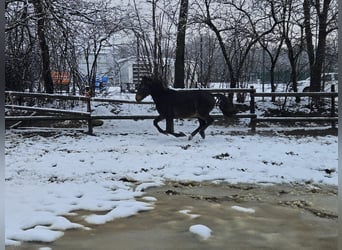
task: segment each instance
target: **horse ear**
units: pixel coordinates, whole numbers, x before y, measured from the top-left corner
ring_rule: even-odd
[[[152,83],[152,78],[146,75],[142,76],[142,78],[141,83],[148,84]]]

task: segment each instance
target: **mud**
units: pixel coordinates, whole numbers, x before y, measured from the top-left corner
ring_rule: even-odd
[[[90,225],[91,230],[72,230],[66,231],[64,236],[58,240],[50,244],[34,242],[30,243],[24,243],[19,247],[7,247],[8,250],[17,249],[38,249],[42,247],[49,247],[54,250],[70,249],[74,250],[83,249],[89,249],[106,250],[110,249],[127,250],[154,250],[195,249],[199,250],[216,249],[277,249],[281,250],[294,249],[314,249],[321,250],[337,249],[338,231],[337,212],[338,208],[337,187],[333,186],[306,184],[258,185],[252,184],[240,184],[234,185],[223,183],[219,184],[207,183],[180,183],[170,182],[163,186],[146,190],[146,196],[151,196],[157,199],[154,210],[144,212],[128,218],[114,220],[113,222],[98,226]],[[204,224],[212,230],[212,235],[208,240],[204,240],[189,231],[189,227],[196,224]],[[69,217],[70,221],[84,223],[82,216],[90,213],[86,211],[77,211],[79,216]],[[248,213],[235,210],[231,206],[237,206],[254,209],[255,213]],[[178,211],[188,209],[190,213],[200,216],[193,218]]]

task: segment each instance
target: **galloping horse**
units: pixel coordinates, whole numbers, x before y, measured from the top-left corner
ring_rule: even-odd
[[[198,132],[204,140],[205,136],[205,130],[214,120],[209,114],[217,103],[224,116],[230,117],[237,112],[231,100],[230,100],[225,96],[221,94],[212,94],[208,92],[200,90],[195,90],[179,91],[164,87],[162,81],[145,76],[143,77],[140,85],[138,86],[135,98],[137,102],[139,102],[149,95],[151,95],[159,115],[153,122],[154,125],[160,133],[167,134],[171,134],[177,137],[184,136],[186,135],[182,132],[178,133],[161,129],[157,123],[165,119],[169,122],[174,118],[198,118],[199,123],[199,127],[193,131],[189,137],[190,141]]]

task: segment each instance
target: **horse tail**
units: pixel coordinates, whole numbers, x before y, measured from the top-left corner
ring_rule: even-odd
[[[231,99],[222,94],[213,94],[213,96],[217,98],[217,102],[216,103],[224,115],[228,117],[232,117],[233,115],[237,113],[237,111]]]

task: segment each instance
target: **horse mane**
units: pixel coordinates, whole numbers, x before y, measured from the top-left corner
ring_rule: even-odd
[[[160,90],[164,90],[169,89],[165,86],[167,86],[167,83],[161,79],[157,77],[148,76],[144,76],[143,75],[141,83],[142,81],[142,83],[146,83],[152,86],[153,87],[159,87]]]

